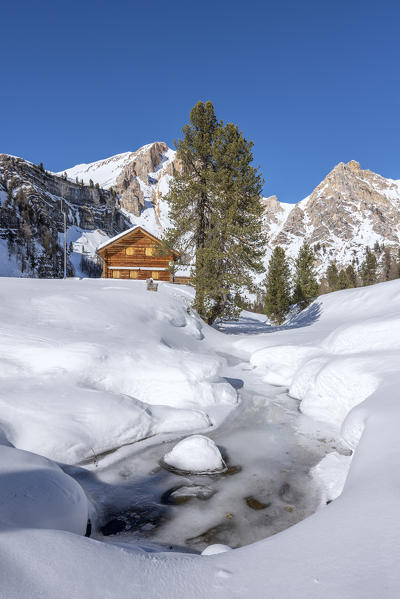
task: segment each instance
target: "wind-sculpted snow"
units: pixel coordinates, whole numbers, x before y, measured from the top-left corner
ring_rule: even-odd
[[[11,378],[17,391],[10,401],[1,400],[0,442],[6,445],[12,431],[20,430],[20,422],[25,421],[25,430],[38,406],[26,417],[26,405],[12,417],[6,416],[20,389],[31,380],[44,394],[61,397],[68,380],[78,399],[66,395],[66,403],[71,402],[70,420],[65,421],[66,439],[75,426],[75,418],[79,411],[79,390],[108,394],[109,402],[127,418],[130,414],[122,398],[115,404],[116,391],[106,390],[108,380],[117,385],[116,364],[108,362],[115,349],[121,360],[124,354],[141,358],[137,372],[147,366],[154,374],[169,364],[174,377],[183,367],[185,352],[198,355],[201,366],[186,365],[187,386],[179,379],[178,404],[191,406],[199,396],[198,408],[212,420],[214,406],[221,405],[220,398],[228,391],[205,355],[211,356],[216,349],[250,359],[255,372],[288,387],[291,394],[301,397],[301,409],[342,428],[343,437],[354,450],[353,457],[330,453],[311,473],[326,485],[325,501],[334,501],[305,520],[265,540],[237,549],[218,553],[211,548],[202,555],[152,553],[121,543],[103,543],[61,530],[45,530],[38,517],[38,526],[4,529],[0,535],[0,598],[13,599],[24,597],[47,599],[76,599],[141,597],[147,599],[184,597],[188,599],[239,599],[276,597],[282,599],[364,599],[368,598],[391,599],[400,596],[398,565],[400,558],[399,486],[400,354],[397,329],[400,316],[400,281],[321,296],[308,310],[314,317],[307,320],[307,311],[278,330],[265,325],[265,333],[227,336],[202,325],[196,317],[186,313],[183,290],[160,286],[159,296],[148,294],[130,282],[106,285],[99,281],[30,282],[29,289],[16,279],[2,294],[1,378],[10,378],[5,397],[11,390]],[[132,408],[144,427],[157,407],[135,401]],[[55,355],[46,370],[31,353],[47,347]],[[209,394],[199,393],[198,377],[214,391],[214,404]],[[124,370],[135,368],[135,359],[121,365],[117,376],[124,378]],[[150,383],[146,391],[148,402],[159,389]],[[166,349],[179,355],[177,363],[168,362]],[[110,433],[115,425],[111,412],[106,412]],[[50,437],[54,416],[49,416],[47,433]],[[99,363],[104,362],[104,377],[94,382],[101,372]],[[87,415],[88,435],[95,418]],[[99,400],[97,419],[106,406]],[[167,417],[172,407],[162,406]],[[186,407],[179,414],[194,414]]]
[[[320,297],[304,312],[275,334],[265,335],[239,340],[237,344],[251,353],[251,364],[262,371],[266,382],[287,386],[291,396],[301,400],[301,410],[316,419],[326,421],[340,427],[350,410],[372,394],[386,377],[399,371],[400,345],[400,289],[399,280],[366,288],[347,290]],[[313,325],[297,328],[297,320],[303,319],[314,310],[316,304],[321,315]]]
[[[168,285],[160,285],[158,293],[147,292],[143,282],[109,282],[98,280],[39,281],[3,278],[0,301],[0,318],[2,333],[0,340],[0,427],[14,446],[67,463],[74,463],[158,433],[205,430],[215,422],[213,407],[223,404],[228,412],[237,402],[235,390],[218,375],[223,361],[202,342],[201,323],[197,316],[187,312],[188,292]]]

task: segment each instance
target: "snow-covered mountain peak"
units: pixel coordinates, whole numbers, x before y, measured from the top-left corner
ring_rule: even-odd
[[[117,178],[126,164],[134,157],[134,152],[126,152],[87,164],[83,163],[62,171],[54,173],[59,176],[66,174],[68,178],[74,181],[78,179],[79,183],[82,179],[84,184],[88,185],[91,179],[94,183],[98,183],[102,188],[107,189],[115,185]]]
[[[296,204],[291,205],[279,203],[275,196],[265,199],[266,212],[264,220],[270,252],[277,244],[283,247],[293,260],[305,238],[315,249],[321,275],[330,261],[336,261],[340,267],[352,263],[357,264],[362,260],[366,246],[386,245],[394,249],[400,244],[400,181],[385,178],[369,170],[363,170],[357,161],[353,160],[346,164],[342,162],[336,165],[310,195]]]

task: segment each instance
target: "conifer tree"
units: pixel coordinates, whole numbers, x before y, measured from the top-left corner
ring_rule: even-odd
[[[360,271],[361,280],[363,285],[366,286],[375,284],[377,281],[377,261],[375,255],[367,245],[365,252],[365,257],[363,263],[361,264]]]
[[[341,269],[338,274],[338,290],[346,289],[350,287],[350,282],[348,278],[346,270],[342,269]]]
[[[329,287],[329,291],[331,292],[335,291],[339,289],[339,274],[336,263],[334,262],[333,262],[328,266],[326,276],[327,274],[327,279]]]
[[[202,317],[210,323],[218,318],[236,315],[238,307],[234,301],[242,287],[251,287],[251,273],[262,271],[261,258],[264,252],[264,238],[261,227],[262,206],[260,200],[263,180],[252,165],[251,142],[247,142],[236,126],[230,123],[226,125],[216,120],[212,102],[198,102],[190,114],[190,122],[182,130],[184,137],[176,142],[177,156],[182,165],[182,172],[174,174],[167,200],[169,204],[172,226],[167,232],[164,239],[165,246],[177,248],[182,254],[191,254],[195,262],[193,280],[196,290],[194,306]]]
[[[399,270],[398,265],[392,255],[388,247],[385,247],[383,256],[382,277],[383,281],[393,280],[399,277]]]
[[[357,275],[353,265],[349,264],[346,268],[346,273],[348,282],[348,286],[349,288],[353,288],[357,287]]]
[[[195,305],[200,315],[204,316],[205,310],[205,291],[201,287],[200,282],[206,273],[205,256],[205,250],[211,212],[212,197],[211,192],[212,186],[211,179],[215,166],[213,155],[213,144],[218,123],[214,112],[214,108],[211,102],[203,103],[199,102],[190,112],[190,123],[182,128],[183,138],[175,142],[177,150],[177,157],[182,163],[182,173],[176,172],[174,178],[171,182],[167,200],[169,204],[171,221],[173,225],[166,233],[164,241],[167,247],[174,247],[182,253],[186,253],[191,250],[194,255],[195,263],[194,283],[196,287],[196,296]]]
[[[266,281],[266,287],[265,304],[264,309],[266,314],[270,320],[278,325],[282,323],[290,307],[291,302],[290,279],[290,271],[288,266],[283,248],[276,246],[270,259]]]
[[[318,283],[316,279],[316,273],[314,268],[315,260],[314,254],[308,244],[304,242],[299,252],[296,262],[295,285],[293,297],[293,302],[299,304],[302,309],[308,306],[316,296],[318,291]]]

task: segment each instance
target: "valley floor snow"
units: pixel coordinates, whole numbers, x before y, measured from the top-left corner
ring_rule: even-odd
[[[320,297],[305,311],[277,330],[269,327],[262,317],[246,316],[248,322],[225,325],[231,336],[207,327],[190,311],[191,289],[164,284],[156,295],[147,293],[142,282],[92,280],[46,281],[2,278],[0,294],[0,440],[3,453],[0,477],[3,481],[0,546],[0,596],[9,599],[25,597],[125,597],[130,594],[148,599],[158,597],[244,597],[321,598],[398,597],[400,588],[397,566],[400,557],[397,466],[400,456],[398,439],[400,364],[400,280]],[[119,474],[123,479],[133,441],[139,450],[161,441],[176,444],[173,440],[199,432],[227,446],[233,464],[242,454],[239,448],[256,450],[261,440],[252,432],[240,441],[240,428],[232,427],[237,409],[238,392],[244,407],[246,385],[251,381],[261,393],[252,393],[253,399],[277,385],[275,396],[265,403],[270,417],[279,423],[295,414],[290,402],[301,403],[293,435],[311,439],[318,428],[333,439],[341,434],[343,440],[312,468],[309,479],[320,491],[320,503],[336,501],[276,536],[230,551],[208,550],[203,556],[180,553],[154,553],[117,537],[106,543],[81,537],[87,512],[92,513],[98,498],[90,496],[90,490],[105,484],[106,465],[119,464]],[[60,462],[89,492],[88,506],[79,485],[52,462],[26,452],[32,452]],[[257,514],[264,513],[257,493],[242,492]],[[33,484],[32,472],[37,472],[37,486],[52,489],[53,496],[24,486]],[[280,485],[281,493],[289,506],[291,486]],[[53,510],[46,520],[49,497],[54,497]],[[18,500],[14,512],[10,499],[13,489]],[[353,460],[343,449],[346,445],[356,451]],[[200,493],[190,481],[187,493]],[[26,519],[19,520],[19,507],[26,512]],[[86,469],[73,465],[90,461]],[[242,382],[236,377],[240,361]],[[229,446],[230,434],[236,445]]]

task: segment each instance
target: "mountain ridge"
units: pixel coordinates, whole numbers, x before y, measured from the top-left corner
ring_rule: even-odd
[[[58,241],[62,241],[62,217],[58,206],[62,197],[67,205],[68,245],[72,244],[71,262],[76,274],[84,274],[78,265],[81,253],[93,261],[98,240],[117,234],[132,225],[141,225],[159,237],[170,224],[165,196],[168,192],[170,180],[182,167],[174,151],[164,142],[158,141],[146,145],[133,152],[124,152],[90,163],[82,163],[56,173],[46,171],[21,158],[0,154],[0,242],[11,236],[17,222],[21,223],[21,207],[14,203],[22,190],[28,196],[27,205],[39,207],[50,215],[47,225],[57,231]],[[387,246],[392,252],[400,245],[400,180],[387,179],[368,169],[364,170],[357,161],[339,162],[307,197],[294,204],[280,202],[276,196],[261,198],[264,208],[263,225],[267,239],[265,265],[277,244],[284,248],[292,265],[304,238],[314,248],[319,277],[322,278],[329,263],[335,261],[340,268],[352,264],[356,267],[362,261],[366,245]],[[5,271],[0,265],[0,274]]]

